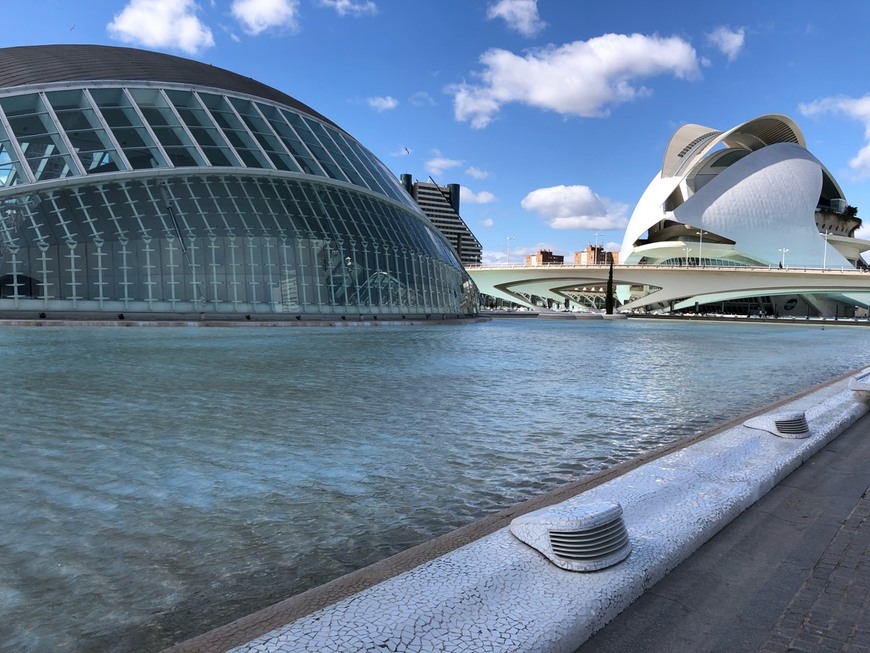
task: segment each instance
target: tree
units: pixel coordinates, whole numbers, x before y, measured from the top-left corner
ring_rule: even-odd
[[[613,259],[611,258],[610,262],[608,278],[606,290],[605,311],[607,315],[612,315],[614,307],[614,297],[613,293],[614,289],[613,284]]]

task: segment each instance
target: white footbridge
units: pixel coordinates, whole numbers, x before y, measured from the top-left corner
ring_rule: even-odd
[[[673,302],[676,309],[748,296],[815,295],[841,295],[844,301],[867,307],[870,303],[870,272],[854,269],[788,268],[746,267],[613,265],[613,280],[617,295],[622,303],[621,310],[628,311]],[[609,265],[554,265],[550,266],[512,266],[472,267],[467,270],[482,293],[530,308],[537,308],[528,297],[535,296],[563,302],[574,294],[595,289],[600,293],[608,281]]]

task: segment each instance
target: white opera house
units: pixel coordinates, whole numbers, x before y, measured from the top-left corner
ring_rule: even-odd
[[[807,149],[805,139],[797,125],[785,115],[765,115],[725,131],[694,124],[683,125],[674,133],[665,152],[662,167],[643,194],[632,215],[624,237],[619,259],[625,265],[667,266],[804,268],[838,270],[868,267],[860,254],[870,249],[870,242],[854,237],[862,222],[830,172]],[[703,306],[709,311],[740,312],[755,310],[772,315],[785,312],[845,316],[857,306],[868,306],[870,294],[808,293],[792,292],[763,297],[751,296],[737,288],[732,291],[686,297],[672,306],[676,309]],[[617,291],[624,304],[645,289],[622,285]]]

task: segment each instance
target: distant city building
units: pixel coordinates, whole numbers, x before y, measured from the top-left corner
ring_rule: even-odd
[[[478,302],[477,291],[452,247],[379,160],[357,140],[325,116],[279,90],[224,69],[175,56],[127,48],[85,45],[49,45],[0,49],[0,316],[116,315],[120,318],[196,315],[258,319],[396,318],[475,314]]]
[[[450,184],[446,186],[425,182],[413,182],[410,174],[401,174],[401,182],[407,191],[432,222],[451,244],[464,266],[480,266],[482,258],[482,246],[460,215],[460,184]]]
[[[564,256],[560,255],[554,255],[550,250],[538,250],[535,254],[525,256],[525,265],[530,267],[548,265],[564,265]]]
[[[604,251],[603,247],[589,245],[585,250],[575,251],[573,257],[574,265],[589,265],[619,263],[619,252]]]

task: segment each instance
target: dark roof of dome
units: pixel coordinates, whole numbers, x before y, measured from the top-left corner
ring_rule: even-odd
[[[130,48],[98,45],[70,45],[62,44],[0,48],[0,89],[24,85],[59,82],[111,80],[171,82],[212,87],[256,96],[292,107],[337,127],[331,120],[290,96],[258,81],[224,69],[200,62],[167,54]]]

